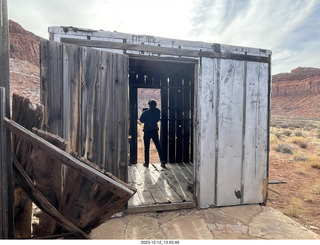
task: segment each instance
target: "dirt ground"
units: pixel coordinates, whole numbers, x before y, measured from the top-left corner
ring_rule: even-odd
[[[282,212],[314,232],[320,235],[320,166],[320,132],[318,122],[314,123],[309,121],[304,123],[300,128],[291,127],[288,128],[280,126],[270,128],[270,143],[269,166],[269,181],[276,180],[285,182],[286,183],[269,184],[269,188],[267,205]],[[296,147],[292,154],[277,152],[275,149],[278,144],[287,144]],[[305,146],[301,147],[293,142],[297,134],[302,136],[305,141]],[[307,127],[311,123],[314,127]],[[280,136],[280,139],[276,138],[275,135]]]
[[[281,180],[285,182],[280,184],[269,184],[268,198],[266,204],[268,206],[278,210],[286,214],[288,209],[296,209],[297,214],[296,217],[289,215],[288,216],[309,229],[320,235],[320,195],[311,195],[315,188],[319,188],[320,170],[318,169],[301,167],[301,163],[291,161],[283,157],[282,153],[278,153],[271,149],[269,165],[269,180]]]

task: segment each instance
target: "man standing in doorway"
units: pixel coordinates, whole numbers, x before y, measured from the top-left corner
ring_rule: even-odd
[[[145,110],[142,114],[140,118],[141,123],[144,123],[144,129],[143,127],[144,135],[145,159],[145,164],[144,162],[143,166],[148,167],[149,165],[149,158],[150,140],[152,139],[155,145],[158,152],[161,163],[161,167],[165,168],[165,162],[163,153],[160,144],[159,140],[158,131],[159,129],[157,124],[160,119],[160,111],[157,107],[156,109],[157,103],[155,100],[151,99],[148,101],[149,109]]]

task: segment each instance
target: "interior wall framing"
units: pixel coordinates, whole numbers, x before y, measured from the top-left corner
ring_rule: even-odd
[[[176,163],[189,162],[193,162],[193,121],[194,87],[194,71],[195,63],[187,63],[171,62],[156,60],[150,60],[130,59],[129,77],[130,95],[130,139],[131,143],[130,148],[130,163],[133,164],[137,162],[137,131],[137,122],[138,118],[137,103],[137,88],[153,88],[161,90],[161,120],[160,139],[164,153],[166,157],[166,162]]]

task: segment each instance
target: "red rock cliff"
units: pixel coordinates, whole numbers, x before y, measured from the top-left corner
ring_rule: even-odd
[[[311,68],[299,67],[288,73],[283,73],[272,76],[272,88],[271,111],[271,115],[275,117],[297,118],[302,119],[313,119],[320,120],[320,69],[316,68]]]
[[[287,96],[310,95],[320,94],[320,69],[316,68],[311,68],[299,67],[288,73],[283,73],[275,75],[272,78],[273,85],[272,86],[272,97]]]
[[[39,48],[40,40],[42,39],[31,32],[27,31],[24,29],[17,23],[11,20],[9,20],[9,30],[10,52],[10,58],[13,58],[18,59],[23,61],[27,61],[37,66],[39,66],[39,55],[40,53]]]
[[[41,38],[35,35],[31,32],[25,30],[17,23],[9,19],[9,30],[10,52],[10,98],[12,98],[12,94],[15,93],[27,97],[34,103],[40,103],[40,70],[39,65],[40,55],[39,47]]]

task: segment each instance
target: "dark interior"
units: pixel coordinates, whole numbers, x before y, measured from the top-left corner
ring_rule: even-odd
[[[130,58],[129,71],[129,89],[130,111],[130,164],[137,164],[137,131],[138,109],[138,100],[137,92],[138,88],[152,88],[161,90],[161,118],[160,140],[166,158],[166,162],[170,163],[193,162],[193,125],[194,91],[194,79],[195,63],[189,62],[184,62],[166,61],[146,59]]]

